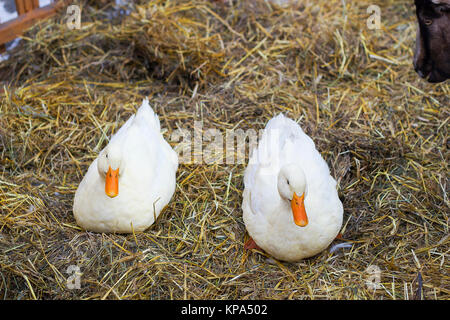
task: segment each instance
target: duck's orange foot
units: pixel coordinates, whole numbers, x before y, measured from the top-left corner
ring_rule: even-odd
[[[262,250],[251,237],[250,237],[244,245],[244,249],[249,250],[253,249]]]
[[[343,236],[342,233],[339,232],[335,239],[339,240],[343,240]]]

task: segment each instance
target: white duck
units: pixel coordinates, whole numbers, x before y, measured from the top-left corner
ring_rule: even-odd
[[[257,148],[252,153],[244,177],[245,188],[243,195],[243,219],[248,232],[252,239],[245,246],[250,247],[249,243],[255,244],[277,259],[291,262],[312,256],[322,251],[335,239],[341,228],[343,217],[343,208],[336,189],[336,181],[331,177],[327,164],[316,149],[313,141],[303,131],[297,123],[280,114],[269,121],[262,135]]]
[[[108,144],[90,166],[75,194],[73,212],[77,222],[83,229],[99,232],[109,232],[128,233],[133,231],[142,231],[154,223],[160,212],[169,202],[175,190],[176,182],[176,171],[178,167],[178,158],[176,153],[164,139],[160,131],[160,123],[158,117],[149,105],[148,99],[144,99],[136,114],[131,116],[123,126],[113,135]]]

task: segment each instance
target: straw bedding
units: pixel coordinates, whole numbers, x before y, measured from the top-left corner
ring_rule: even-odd
[[[0,116],[0,298],[5,299],[438,299],[450,299],[449,262],[448,105],[449,83],[431,85],[418,78],[412,67],[415,21],[412,0],[390,1],[301,0],[286,8],[261,0],[244,1],[156,0],[135,2],[129,16],[117,14],[107,2],[82,2],[82,29],[67,29],[65,12],[30,29],[8,60],[0,63],[1,95]],[[225,136],[230,129],[260,130],[272,116],[282,112],[298,121],[315,142],[336,180],[345,211],[342,237],[331,244],[348,243],[351,247],[334,247],[298,263],[278,262],[262,252],[243,250],[247,237],[241,211],[244,163],[182,163],[177,173],[177,188],[173,198],[156,223],[146,231],[128,235],[87,233],[77,226],[72,213],[73,195],[87,168],[112,135],[136,109],[146,95],[159,115],[166,139],[176,148],[180,143],[171,138],[178,128],[194,130],[194,121],[202,121],[203,130],[215,128]],[[366,26],[368,5],[381,6],[381,30],[371,30]],[[79,289],[69,289],[75,270],[79,270]]]

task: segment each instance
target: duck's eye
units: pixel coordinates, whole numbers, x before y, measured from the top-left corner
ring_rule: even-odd
[[[434,20],[428,19],[424,19],[424,24],[428,26],[432,25],[433,21]]]
[[[107,157],[105,158],[108,158],[108,154],[104,155]]]
[[[287,180],[287,184],[290,185],[289,180]]]

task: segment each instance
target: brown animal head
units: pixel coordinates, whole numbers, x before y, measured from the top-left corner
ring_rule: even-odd
[[[420,77],[425,78],[430,82],[441,82],[450,79],[450,0],[415,0],[417,18],[418,22],[416,46],[414,58],[414,66],[416,71]]]

